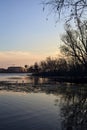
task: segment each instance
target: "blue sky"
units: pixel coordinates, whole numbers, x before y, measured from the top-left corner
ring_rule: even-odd
[[[55,19],[52,14],[48,16],[48,21],[46,20],[48,12],[50,11],[46,9],[43,13],[43,6],[39,3],[41,3],[41,0],[0,0],[0,58],[2,59],[0,62],[0,67],[12,65],[13,63],[14,62],[14,64],[23,65],[27,63],[27,64],[31,64],[35,62],[35,60],[38,61],[48,56],[53,56],[57,54],[58,48],[58,44],[60,43],[59,38],[59,34],[62,33],[62,24],[58,23],[55,28]],[[20,63],[18,62],[19,60],[15,60],[19,57],[24,57],[22,58],[24,59],[20,58]],[[14,54],[13,57],[10,57],[11,54]],[[37,55],[37,59],[33,58],[34,56],[36,57]],[[27,60],[25,56],[29,57],[27,58]],[[3,59],[1,58],[2,56],[3,58]],[[14,61],[13,60],[14,57]]]

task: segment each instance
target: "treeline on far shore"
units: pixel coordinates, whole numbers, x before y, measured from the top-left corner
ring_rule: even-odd
[[[73,77],[77,76],[75,77],[83,77],[87,76],[87,68],[83,66],[84,65],[78,63],[78,62],[70,60],[66,60],[65,58],[53,58],[49,57],[45,60],[40,62],[41,63],[36,63],[28,68],[28,72],[33,73],[33,75],[40,76],[59,76],[70,77],[74,76]]]

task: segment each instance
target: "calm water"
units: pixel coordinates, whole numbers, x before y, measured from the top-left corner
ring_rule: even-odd
[[[24,81],[27,82],[29,81],[29,76],[26,76],[30,74],[22,73],[1,73],[0,76],[0,81],[5,81],[16,82],[16,81],[20,82]]]
[[[34,77],[28,76],[25,74],[0,74],[0,81],[7,81],[8,82],[2,84],[2,82],[0,84],[0,130],[87,130],[87,85],[81,85],[60,83],[51,79],[45,79]]]

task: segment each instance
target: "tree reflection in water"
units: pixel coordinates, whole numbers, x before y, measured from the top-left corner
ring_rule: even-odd
[[[81,87],[71,86],[70,87],[66,87],[65,91],[61,91],[63,92],[62,95],[63,93],[61,107],[62,125],[62,130],[87,130],[87,89],[86,85],[85,87]]]

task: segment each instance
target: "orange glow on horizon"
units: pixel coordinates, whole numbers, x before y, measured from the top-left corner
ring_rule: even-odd
[[[46,57],[50,56],[55,57],[57,57],[58,56],[56,52],[55,52],[51,54],[50,53],[46,54],[40,54],[36,53],[38,54],[34,53],[26,52],[22,51],[24,52],[20,51],[7,51],[5,52],[0,52],[0,68],[6,68],[10,66],[15,66],[13,65],[18,66],[24,66],[25,64],[30,65],[34,64],[35,62],[39,62],[46,59]]]

